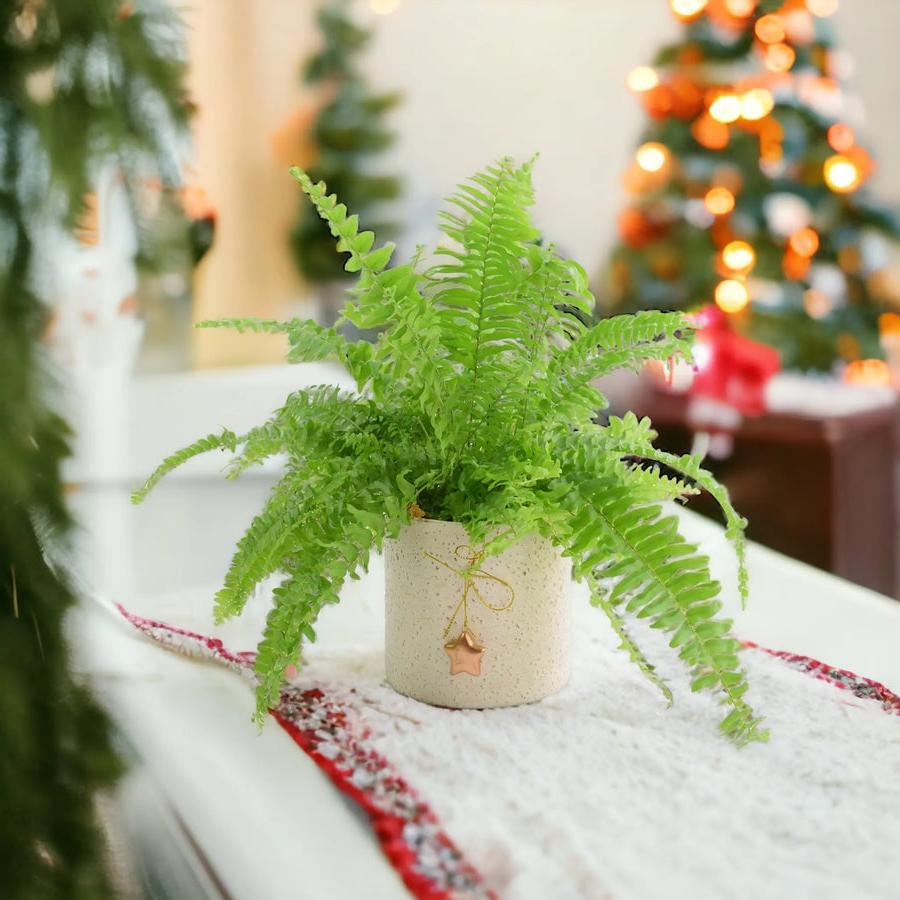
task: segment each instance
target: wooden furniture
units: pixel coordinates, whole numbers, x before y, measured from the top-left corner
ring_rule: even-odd
[[[770,413],[744,420],[735,435],[733,452],[726,460],[707,459],[704,464],[726,484],[737,509],[749,519],[748,537],[783,553],[889,595],[900,598],[900,542],[897,479],[897,405],[886,405],[857,413],[819,418],[786,413]],[[664,393],[643,381],[628,404],[639,414],[650,416],[659,435],[658,447],[681,454],[690,450],[693,436],[686,417],[687,398]],[[716,518],[716,506],[708,494],[693,499],[689,507]]]

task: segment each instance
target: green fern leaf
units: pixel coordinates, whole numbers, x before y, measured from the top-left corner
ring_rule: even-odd
[[[727,635],[730,623],[715,618],[722,605],[717,599],[720,586],[709,578],[706,559],[696,555],[696,549],[679,536],[675,517],[662,518],[658,507],[635,507],[625,488],[611,481],[578,481],[572,484],[572,532],[567,551],[575,558],[574,570],[578,576],[615,581],[609,601],[614,605],[625,604],[626,611],[650,619],[652,625],[673,633],[672,646],[677,648],[681,659],[693,670],[693,689],[717,689],[732,710],[719,727],[738,743],[767,739],[758,719],[743,697],[747,685],[738,663],[739,642]]]
[[[619,639],[620,643],[619,649],[624,650],[646,678],[660,690],[669,705],[673,702],[672,692],[666,683],[657,673],[654,666],[648,660],[628,633],[624,620],[610,601],[608,594],[597,579],[589,574],[585,579],[590,586],[591,596],[591,604],[603,610],[606,615],[614,632]]]
[[[372,478],[373,473],[347,464],[340,475],[335,470],[312,487],[315,499],[307,499],[303,505],[305,512],[288,560],[283,560],[284,568],[289,574],[273,594],[273,604],[255,663],[258,678],[256,718],[259,722],[276,700],[285,668],[298,662],[299,649],[303,640],[314,640],[313,626],[320,611],[325,605],[338,602],[340,585],[360,568],[365,568],[372,549],[381,549],[385,536],[396,535],[402,525],[409,522],[408,505],[413,499],[409,492],[410,484],[379,477]]]
[[[230,329],[242,333],[266,333],[273,334],[289,332],[292,323],[288,322],[250,317],[243,318],[225,318],[213,320],[205,320],[195,323],[194,328],[201,329]]]
[[[224,430],[219,434],[211,434],[172,454],[163,461],[145,482],[142,487],[132,493],[131,498],[132,503],[139,504],[165,475],[197,456],[215,449],[225,449],[234,452],[240,439],[232,431]]]
[[[374,241],[374,233],[358,230],[358,217],[348,216],[346,207],[338,202],[336,196],[327,194],[327,188],[324,182],[314,183],[304,171],[298,167],[293,167],[288,171],[296,179],[312,202],[338,242],[338,250],[348,254],[349,258],[345,266],[346,271],[353,272],[364,271],[373,275],[386,268],[391,258],[394,247],[389,242],[373,252],[371,248]]]
[[[618,456],[625,455],[658,463],[691,480],[700,488],[707,491],[716,501],[723,513],[726,523],[726,535],[733,545],[738,563],[738,586],[742,604],[746,603],[749,592],[749,578],[746,566],[746,520],[736,512],[732,505],[726,488],[717,482],[710,472],[702,468],[700,460],[691,455],[679,456],[658,450],[648,443],[625,431],[627,422],[610,417],[611,445]]]
[[[440,246],[437,250],[443,261],[429,270],[429,296],[440,309],[443,345],[458,370],[452,401],[459,413],[452,430],[464,446],[472,438],[473,424],[489,418],[498,385],[523,377],[522,358],[528,354],[522,340],[529,337],[528,323],[524,321],[518,294],[528,274],[523,262],[527,249],[539,235],[526,211],[533,201],[530,164],[517,168],[506,158],[465,184],[449,200],[463,215],[443,214],[443,232],[463,247],[462,251]]]

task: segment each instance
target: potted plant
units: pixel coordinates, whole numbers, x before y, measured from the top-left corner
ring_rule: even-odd
[[[209,435],[166,459],[133,498],[139,502],[164,474],[195,455],[219,448],[234,452],[229,478],[275,454],[287,455],[286,471],[240,542],[214,607],[219,621],[240,613],[258,582],[281,572],[256,659],[258,718],[275,702],[285,669],[298,661],[301,642],[315,639],[314,623],[324,605],[338,602],[342,583],[365,567],[371,553],[387,544],[387,674],[399,690],[445,705],[494,705],[532,700],[559,687],[567,675],[567,579],[570,573],[590,586],[592,602],[606,614],[627,653],[668,698],[671,693],[625,630],[625,616],[636,616],[672,634],[671,644],[692,672],[692,688],[717,690],[728,710],[720,728],[737,742],[764,739],[766,734],[744,697],[747,686],[729,621],[720,618],[719,586],[710,576],[706,559],[679,534],[677,519],[659,505],[703,487],[720,502],[737,554],[741,595],[746,596],[742,519],[733,511],[724,489],[690,456],[676,457],[654,449],[650,422],[631,415],[596,423],[605,400],[592,384],[604,372],[654,359],[690,358],[692,326],[682,314],[647,312],[589,323],[592,303],[583,269],[540,241],[528,211],[533,201],[530,163],[519,166],[505,158],[459,187],[440,219],[446,239],[428,262],[421,251],[409,262],[389,268],[393,246],[380,246],[336,198],[298,169],[290,170],[331,230],[358,281],[341,316],[361,329],[381,329],[377,343],[354,342],[310,321],[225,320],[201,325],[287,334],[290,362],[339,359],[356,381],[352,395],[327,385],[297,390],[267,422],[240,436],[229,431]]]

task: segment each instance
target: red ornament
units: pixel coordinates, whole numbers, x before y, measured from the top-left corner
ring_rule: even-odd
[[[688,391],[689,395],[719,401],[746,415],[757,415],[765,411],[765,389],[769,379],[780,370],[780,356],[774,349],[746,338],[735,331],[728,316],[714,305],[707,305],[692,317],[698,328],[695,345],[696,374]]]
[[[625,207],[618,216],[618,228],[623,241],[629,246],[635,249],[641,249],[665,236],[669,229],[669,223],[665,221],[656,221],[635,208]]]

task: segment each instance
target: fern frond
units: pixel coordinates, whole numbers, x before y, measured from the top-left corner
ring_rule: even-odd
[[[283,407],[276,411],[268,422],[254,428],[238,439],[239,451],[227,466],[227,478],[236,479],[247,469],[277,454],[290,454],[296,463],[324,451],[338,453],[362,436],[369,407],[366,401],[354,398],[333,385],[318,385],[295,392],[288,397]]]
[[[302,169],[294,167],[290,171],[314,205],[319,215],[326,223],[337,241],[336,250],[349,256],[345,266],[346,271],[360,273],[359,283],[351,292],[354,299],[346,304],[340,316],[360,328],[379,328],[388,323],[395,308],[414,293],[420,278],[410,263],[387,269],[393,255],[394,245],[389,242],[374,250],[375,234],[370,231],[359,231],[358,217],[348,214],[345,206],[339,203],[335,195],[329,194],[324,182],[314,183]]]
[[[254,667],[258,679],[254,720],[261,726],[269,709],[276,704],[285,670],[299,661],[301,642],[305,639],[313,642],[316,637],[314,624],[322,608],[329,603],[337,603],[339,598],[333,581],[309,571],[301,571],[287,577],[273,592],[273,606],[268,614],[262,638],[258,646]]]
[[[304,171],[298,167],[292,167],[289,171],[312,202],[320,216],[327,224],[332,234],[337,240],[337,251],[349,254],[345,267],[346,272],[364,272],[374,275],[385,269],[390,261],[394,248],[393,243],[387,243],[375,250],[371,250],[376,237],[372,231],[359,231],[358,216],[348,214],[346,206],[338,202],[336,195],[327,193],[327,187],[324,182],[314,183]]]
[[[266,333],[273,334],[289,332],[292,325],[291,321],[283,321],[250,317],[237,318],[233,317],[211,320],[203,320],[194,324],[193,328],[202,329],[230,329],[242,333]]]
[[[408,506],[413,500],[412,485],[401,478],[392,481],[385,478],[366,479],[371,473],[363,469],[348,473],[345,467],[345,477],[315,485],[315,500],[307,500],[301,533],[296,533],[289,559],[284,559],[284,568],[290,574],[273,593],[274,601],[255,663],[258,678],[256,718],[259,723],[276,700],[285,668],[297,662],[301,641],[315,641],[314,623],[324,605],[339,602],[339,590],[347,577],[354,577],[358,569],[365,568],[372,550],[380,550],[386,536],[396,536],[401,526],[409,521]]]
[[[739,515],[732,505],[726,488],[718,482],[710,472],[704,469],[698,458],[688,454],[680,456],[657,449],[641,438],[630,424],[638,420],[630,413],[630,418],[620,419],[611,416],[609,430],[610,448],[620,457],[624,456],[651,461],[664,466],[690,480],[700,488],[708,492],[718,504],[725,518],[727,536],[734,548],[738,565],[738,587],[743,607],[749,594],[749,578],[746,565],[746,544],[745,531],[747,524],[746,519]]]
[[[527,212],[533,201],[530,163],[517,168],[505,158],[464,184],[449,200],[462,214],[444,213],[441,220],[444,233],[462,248],[458,250],[441,245],[437,252],[442,261],[426,273],[430,283],[429,295],[440,309],[443,345],[459,372],[452,396],[459,412],[453,431],[465,444],[471,436],[472,424],[490,416],[498,385],[524,377],[522,362],[530,350],[530,329],[517,294],[528,273],[523,262],[527,249],[539,235]]]
[[[215,622],[220,623],[241,612],[255,587],[282,566],[284,559],[295,540],[295,530],[310,513],[316,499],[313,491],[320,485],[320,478],[310,478],[307,472],[299,473],[291,472],[273,488],[263,509],[253,520],[239,542],[222,585],[215,595]]]
[[[621,483],[628,488],[635,503],[642,504],[681,500],[700,493],[700,488],[686,480],[664,474],[658,467],[644,468],[616,457],[613,461],[612,471]]]
[[[248,469],[260,464],[273,457],[286,452],[288,440],[283,424],[277,419],[251,429],[243,438],[239,451],[226,467],[226,479],[235,480]]]
[[[608,478],[621,484],[628,489],[636,505],[665,501],[681,500],[700,492],[700,488],[691,480],[663,472],[658,464],[647,467],[639,464],[648,460],[633,458],[642,454],[621,453],[621,446],[638,447],[651,451],[656,434],[648,418],[639,419],[629,412],[623,419],[611,416],[606,427],[591,427],[575,433],[564,434],[553,446],[554,456],[593,479]]]
[[[144,483],[142,487],[132,493],[131,502],[138,505],[164,476],[185,463],[192,458],[215,449],[226,449],[234,452],[240,440],[237,435],[227,429],[218,434],[211,434],[172,454],[163,461]]]
[[[447,444],[446,426],[448,418],[446,412],[447,388],[455,378],[454,368],[443,352],[441,341],[441,327],[438,313],[434,306],[422,296],[415,286],[411,287],[397,302],[390,296],[392,307],[385,319],[386,327],[376,344],[372,362],[373,375],[371,385],[374,396],[379,400],[405,405],[422,413],[421,422],[442,446]]]
[[[661,517],[659,507],[635,507],[626,489],[608,480],[580,482],[572,482],[572,530],[567,552],[575,559],[574,570],[577,576],[614,580],[609,602],[615,606],[624,603],[627,611],[650,619],[652,626],[674,633],[669,645],[678,650],[679,656],[693,671],[692,689],[717,689],[731,709],[719,727],[738,743],[767,739],[758,719],[743,698],[748,683],[738,661],[739,642],[730,636],[731,621],[716,619],[722,603],[717,599],[720,587],[708,574],[708,561],[679,535],[675,517]]]
[[[313,321],[299,318],[283,321],[246,317],[206,320],[196,323],[195,328],[227,328],[242,333],[253,333],[286,334],[289,342],[288,362],[293,363],[332,360],[340,362],[354,379],[360,391],[371,376],[371,345],[367,342],[350,342],[333,328],[326,328]]]
[[[527,248],[526,257],[530,271],[520,290],[520,301],[530,332],[526,345],[527,357],[523,364],[528,374],[524,379],[516,379],[499,393],[490,407],[496,407],[507,401],[515,407],[515,428],[522,429],[530,423],[529,413],[534,405],[533,395],[543,379],[547,377],[547,365],[560,346],[565,346],[586,330],[583,321],[591,316],[595,300],[589,291],[587,273],[578,265],[557,256],[553,247],[533,247]]]
[[[608,592],[594,576],[589,574],[584,577],[590,589],[590,601],[592,605],[601,609],[606,615],[614,632],[619,639],[620,643],[619,648],[627,653],[630,659],[653,685],[658,688],[670,706],[674,703],[671,690],[628,633],[625,623],[618,611],[610,601]]]
[[[631,315],[618,316],[602,320],[584,332],[565,350],[556,356],[549,367],[546,393],[540,400],[540,411],[544,416],[551,410],[559,410],[574,422],[587,423],[606,403],[601,393],[590,385],[592,381],[619,368],[637,368],[641,362],[652,359],[661,360],[689,357],[691,350],[694,327],[682,314],[647,311]]]

